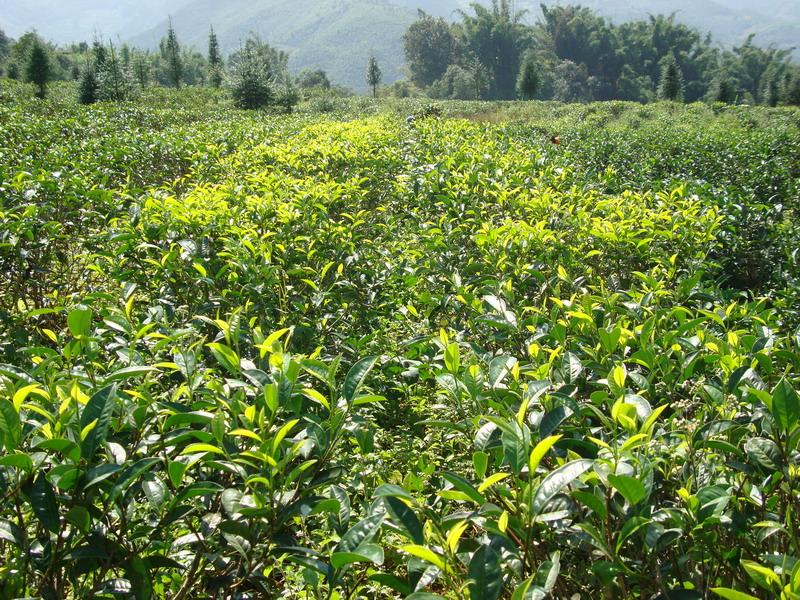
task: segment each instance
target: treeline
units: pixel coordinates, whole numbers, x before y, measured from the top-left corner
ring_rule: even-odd
[[[25,71],[32,49],[40,45],[48,56],[49,69],[49,81],[62,81],[79,80],[85,67],[95,59],[95,48],[99,45],[109,48],[114,45],[110,41],[99,39],[93,44],[82,42],[60,47],[42,39],[36,32],[28,32],[15,41],[10,39],[0,29],[0,76],[5,76],[15,79],[25,79]],[[136,77],[147,85],[170,85],[170,76],[168,58],[163,49],[155,52],[132,48],[126,44],[120,44],[115,47],[115,52],[121,61]],[[188,85],[204,85],[208,82],[209,74],[206,57],[192,49],[180,48],[180,59],[183,66],[182,82]]]
[[[97,39],[91,44],[85,42],[59,47],[42,39],[33,31],[13,41],[0,29],[0,75],[34,84],[40,97],[45,97],[49,83],[56,81],[78,81],[77,100],[85,105],[101,101],[122,101],[135,98],[141,91],[153,86],[177,88],[184,86],[201,86],[228,89],[236,105],[242,108],[278,107],[288,111],[299,102],[302,93],[308,96],[321,94],[343,96],[352,93],[344,87],[332,85],[325,72],[320,70],[307,70],[294,77],[289,74],[287,54],[272,47],[253,33],[230,57],[223,56],[216,34],[210,28],[207,54],[183,47],[171,23],[156,51],[142,50],[123,44],[116,45],[110,40]]]
[[[515,12],[510,0],[493,0],[489,7],[473,2],[469,11],[460,11],[460,21],[453,24],[420,11],[419,19],[409,27],[403,39],[411,83],[429,97],[460,99],[499,99],[532,98],[577,102],[614,99],[644,102],[660,99],[692,101],[704,100],[731,103],[800,104],[800,67],[790,61],[790,51],[755,46],[752,37],[740,46],[723,50],[695,29],[676,22],[674,16],[652,16],[645,20],[614,24],[584,6],[542,6],[542,17],[532,26],[521,22],[525,12]]]
[[[386,92],[403,97],[416,93],[440,99],[552,99],[567,102],[584,102],[616,99],[643,102],[661,99],[692,102],[697,100],[769,105],[800,104],[800,66],[790,61],[790,51],[755,46],[752,37],[740,46],[728,50],[715,46],[710,37],[665,15],[616,25],[583,6],[542,6],[542,18],[533,26],[523,23],[524,12],[516,12],[509,0],[493,0],[489,7],[474,2],[455,24],[420,11],[418,20],[409,27],[403,39],[410,81],[395,82]],[[83,103],[127,100],[150,86],[178,87],[185,86],[227,87],[236,105],[245,108],[274,106],[289,110],[305,95],[350,95],[350,90],[332,84],[323,70],[305,71],[294,78],[288,71],[288,56],[252,34],[236,52],[224,58],[212,27],[205,54],[182,46],[171,24],[155,52],[99,39],[58,48],[30,31],[14,42],[0,30],[0,75],[33,83],[39,96],[45,97],[49,81],[79,80],[78,100]],[[383,74],[373,57],[366,68],[366,82],[376,96]]]

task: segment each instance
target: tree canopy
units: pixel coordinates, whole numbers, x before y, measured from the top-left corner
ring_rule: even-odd
[[[486,98],[509,99],[521,94],[518,83],[526,76],[537,75],[536,97],[570,101],[584,101],[617,99],[644,102],[662,97],[665,64],[669,70],[670,96],[676,95],[678,86],[684,101],[691,102],[704,99],[773,104],[793,102],[799,67],[790,61],[788,51],[755,46],[752,37],[738,47],[723,49],[693,28],[677,22],[675,15],[652,15],[643,20],[614,24],[588,8],[572,5],[542,6],[542,17],[533,25],[525,25],[509,0],[493,0],[490,6],[474,3],[459,13],[461,21],[451,24],[421,12],[417,21],[409,27],[404,39],[406,56],[411,82],[434,97],[455,98],[463,95],[463,86],[456,83],[475,76],[475,65],[482,65],[488,78]]]

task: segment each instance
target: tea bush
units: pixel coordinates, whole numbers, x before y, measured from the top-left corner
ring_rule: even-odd
[[[796,314],[799,114],[794,110],[660,106],[448,103],[432,111],[420,102],[339,101],[334,112],[274,116],[237,112],[210,93],[200,100],[189,91],[164,95],[167,108],[154,108],[154,95],[125,106],[77,107],[60,98],[34,102],[20,88],[9,88],[0,119],[0,598],[471,598],[800,598],[800,397],[800,331]]]

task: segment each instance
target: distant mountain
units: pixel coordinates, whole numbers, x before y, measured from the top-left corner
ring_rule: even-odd
[[[34,26],[45,37],[58,42],[90,40],[97,31],[104,36],[126,40],[141,46],[155,48],[166,30],[167,15],[171,15],[180,39],[186,45],[205,52],[209,26],[213,24],[225,52],[234,51],[251,31],[259,33],[265,41],[290,52],[290,66],[295,72],[307,67],[324,68],[333,80],[359,90],[365,90],[364,71],[370,55],[374,53],[384,71],[384,82],[391,83],[403,76],[402,34],[416,18],[418,9],[456,21],[458,8],[468,9],[470,0],[113,0],[0,0],[0,26],[14,38]],[[728,46],[743,42],[749,34],[756,34],[756,44],[789,48],[800,44],[800,0],[614,0],[549,0],[547,4],[584,4],[616,22],[645,18],[651,14],[676,14],[677,19],[706,33],[710,32],[718,43]],[[527,10],[524,21],[533,24],[540,15],[539,0],[516,0],[518,10]]]
[[[392,0],[394,4],[407,8],[414,11],[422,10],[429,14],[446,18],[453,20],[457,18],[456,11],[460,8],[467,8],[469,4],[469,0]],[[488,4],[490,0],[484,0],[483,3]]]

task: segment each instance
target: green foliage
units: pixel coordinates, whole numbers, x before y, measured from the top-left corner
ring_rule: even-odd
[[[0,77],[5,76],[7,73],[8,66],[7,64],[11,51],[12,40],[8,37],[2,29],[0,29]]]
[[[275,105],[281,109],[286,113],[291,113],[302,98],[301,90],[292,77],[286,72],[279,83],[276,92],[275,101]]]
[[[133,73],[130,67],[130,57],[128,53],[127,64],[111,42],[107,47],[97,40],[93,48],[93,57],[83,70],[78,87],[78,102],[85,105],[93,104],[101,100],[115,102],[127,101],[133,98],[135,94],[135,82]]]
[[[478,89],[474,76],[466,69],[457,65],[450,65],[444,75],[431,86],[427,90],[429,96],[433,98],[442,99],[467,100],[475,100]]]
[[[761,93],[762,103],[767,106],[774,107],[779,103],[781,98],[780,79],[778,74],[774,71],[771,71],[764,74]]]
[[[301,89],[308,90],[329,90],[331,87],[331,83],[325,71],[318,69],[313,70],[309,69],[306,69],[297,76],[297,83]]]
[[[101,63],[96,63],[95,68],[97,80],[98,99],[114,102],[120,102],[132,99],[135,93],[135,80],[130,67],[123,62],[113,44],[109,44],[107,58]]]
[[[718,102],[728,104],[736,103],[737,95],[736,83],[727,73],[720,73],[714,80],[709,91],[708,99],[712,102]]]
[[[38,47],[39,60],[41,60],[40,50],[47,58],[47,82],[60,81],[72,79],[72,68],[75,63],[73,55],[69,52],[62,51],[54,45],[45,41],[36,33],[32,31],[21,36],[11,46],[8,58],[9,66],[9,76],[13,79],[20,79],[30,82],[28,70],[30,64],[33,48]]]
[[[788,76],[785,81],[785,86],[783,94],[785,103],[789,105],[800,106],[800,68],[796,68],[793,73],[788,74]]]
[[[800,118],[796,109],[713,105],[562,104],[336,100],[334,118],[308,112],[279,117],[235,110],[217,90],[148,90],[126,106],[77,106],[72,83],[55,85],[45,102],[32,102],[30,86],[0,86],[0,186],[0,597],[84,598],[116,595],[140,598],[240,597],[518,599],[532,598],[791,597],[800,593],[800,550],[795,530],[800,440],[800,316],[797,312],[797,164]],[[768,251],[758,287],[742,292],[724,278]],[[253,44],[262,59],[279,53]]]
[[[527,55],[523,61],[517,80],[517,96],[525,100],[530,100],[534,98],[539,90],[540,83],[540,79],[538,71],[538,66],[536,62],[535,57],[531,55]]]
[[[522,53],[526,44],[527,33],[520,20],[524,12],[514,12],[514,4],[509,0],[492,0],[491,7],[486,7],[476,2],[470,3],[470,8],[474,15],[461,11],[462,20],[461,28],[464,50],[487,70],[487,85],[491,97],[501,99],[513,99],[516,95],[516,85],[521,63]]]
[[[556,66],[553,73],[552,91],[553,99],[561,102],[574,103],[579,102],[584,103],[592,101],[597,95],[598,82],[597,78],[590,76],[585,64],[577,64],[569,60],[562,60]]]

